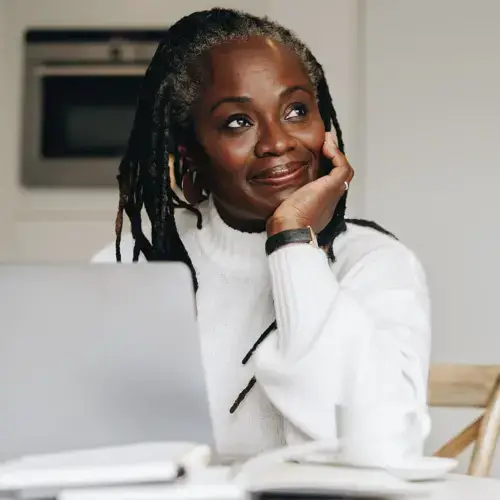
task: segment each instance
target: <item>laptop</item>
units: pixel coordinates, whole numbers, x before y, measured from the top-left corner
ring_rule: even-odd
[[[196,320],[195,303],[191,276],[187,266],[178,263],[143,265],[0,265],[0,432],[0,463],[26,455],[58,453],[72,450],[126,445],[145,442],[186,441],[213,445],[213,434]]]

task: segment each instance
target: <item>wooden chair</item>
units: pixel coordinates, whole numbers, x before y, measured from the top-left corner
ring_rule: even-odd
[[[448,365],[435,365],[431,367],[429,381],[429,405],[441,407],[463,407],[484,408],[484,412],[471,424],[437,451],[434,456],[454,458],[460,454],[465,448],[475,441],[472,457],[466,474],[483,477],[489,475],[497,441],[500,433],[500,366]]]

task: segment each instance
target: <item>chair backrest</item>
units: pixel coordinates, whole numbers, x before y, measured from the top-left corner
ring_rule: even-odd
[[[500,366],[490,365],[466,365],[438,364],[431,367],[429,379],[429,403],[431,406],[446,407],[467,407],[486,408],[489,402],[492,390],[498,377],[500,376]]]
[[[445,457],[455,457],[474,441],[475,443],[473,452],[467,473],[475,476],[487,476],[490,471],[497,440],[500,433],[500,366],[486,365],[463,365],[441,364],[432,366],[429,375],[428,398],[429,406],[446,407],[464,407],[483,408],[484,412],[472,423],[438,450],[434,455]]]

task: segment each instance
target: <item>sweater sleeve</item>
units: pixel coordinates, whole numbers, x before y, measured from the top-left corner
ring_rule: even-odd
[[[278,331],[264,342],[256,353],[254,361],[256,377],[273,404],[285,418],[285,430],[288,443],[306,439],[336,439],[336,406],[341,405],[406,405],[416,408],[422,430],[422,444],[429,430],[426,401],[430,343],[430,308],[425,276],[419,263],[411,252],[401,244],[392,241],[366,252],[351,265],[340,281],[335,276],[324,252],[310,245],[300,244],[286,246],[273,253],[269,260]],[[395,425],[388,420],[383,425]]]

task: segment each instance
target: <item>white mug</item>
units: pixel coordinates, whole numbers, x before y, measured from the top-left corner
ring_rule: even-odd
[[[407,406],[394,404],[379,405],[369,405],[341,406],[337,407],[337,426],[340,445],[340,455],[342,462],[355,466],[366,467],[383,467],[400,464],[406,459],[422,457],[424,441],[430,430],[430,423],[426,407],[422,408],[411,408]]]

